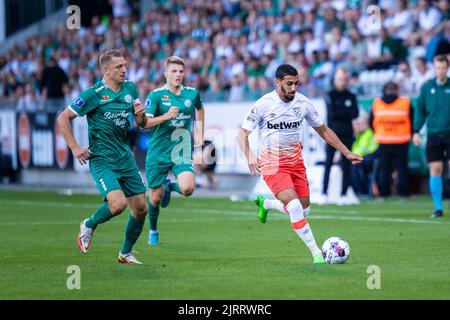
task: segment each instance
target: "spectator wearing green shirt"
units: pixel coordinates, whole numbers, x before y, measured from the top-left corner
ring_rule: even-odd
[[[368,64],[368,68],[372,70],[375,69],[384,69],[388,68],[392,65],[396,65],[401,61],[406,59],[408,55],[408,52],[406,48],[400,40],[392,37],[385,28],[382,28],[381,31],[382,44],[381,45],[381,56],[375,59],[372,59]]]
[[[247,82],[248,88],[251,90],[258,90],[263,88],[265,84],[261,84],[261,81],[264,80],[265,67],[255,58],[252,58],[246,70],[247,76],[248,74]]]

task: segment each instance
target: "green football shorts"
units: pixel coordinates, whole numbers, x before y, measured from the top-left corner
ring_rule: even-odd
[[[115,164],[107,163],[97,158],[89,161],[90,170],[91,174],[104,201],[106,201],[106,197],[108,193],[114,190],[122,190],[127,198],[128,197],[142,193],[145,193],[146,189],[144,181],[135,161],[134,158],[130,158],[119,164]]]
[[[152,160],[147,160],[146,167],[146,176],[147,180],[148,188],[156,188],[162,185],[167,177],[169,170],[176,176],[183,172],[191,172],[195,173],[192,159],[187,159],[178,164],[172,162],[162,163],[149,162]]]

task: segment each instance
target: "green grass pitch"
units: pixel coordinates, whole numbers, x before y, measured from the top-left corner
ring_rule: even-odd
[[[139,259],[145,264],[140,266],[119,264],[116,259],[124,237],[124,232],[129,210],[97,228],[88,255],[80,253],[76,241],[80,221],[91,214],[100,203],[100,197],[95,195],[78,195],[66,196],[48,192],[11,192],[2,190],[0,194],[0,217],[2,252],[0,279],[0,299],[274,299],[450,299],[450,220],[448,216],[438,220],[431,219],[432,205],[430,198],[423,196],[407,202],[395,198],[385,202],[367,201],[358,206],[346,207],[313,205],[309,221],[319,246],[330,236],[341,236],[349,242],[352,254],[345,265],[313,265],[310,253],[291,228],[287,214],[270,211],[267,224],[261,224],[257,219],[255,206],[252,201],[234,202],[219,198],[173,198],[170,207],[161,210],[159,223],[160,245],[154,248],[147,244],[148,219],[143,233],[135,247]],[[67,268],[72,265],[79,266],[81,290],[68,290],[67,285]],[[369,290],[366,283],[372,274],[367,271],[372,264],[380,268],[381,288]],[[445,211],[449,213],[447,202]]]

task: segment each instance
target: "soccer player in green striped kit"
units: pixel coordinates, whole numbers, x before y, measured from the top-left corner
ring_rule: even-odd
[[[195,179],[192,152],[192,140],[191,136],[192,122],[195,115],[194,138],[196,147],[203,147],[204,119],[204,110],[198,90],[183,85],[184,73],[184,62],[180,57],[172,56],[166,60],[164,74],[166,78],[166,83],[163,87],[153,90],[148,97],[145,104],[146,110],[146,116],[138,117],[136,121],[141,128],[151,128],[146,161],[146,174],[149,191],[149,211],[150,229],[148,242],[152,245],[157,245],[159,241],[159,236],[157,225],[160,207],[167,207],[170,201],[170,193],[174,191],[185,196],[189,196],[194,192],[195,184]],[[169,170],[176,176],[177,182],[171,182],[167,177]]]
[[[79,249],[84,253],[88,252],[94,231],[98,225],[104,223],[124,211],[128,204],[132,208],[125,231],[125,240],[119,254],[118,260],[122,263],[133,264],[142,264],[136,258],[132,248],[141,234],[147,212],[145,197],[145,185],[129,146],[128,131],[130,126],[129,115],[132,114],[136,117],[145,115],[145,109],[138,103],[139,95],[134,83],[125,80],[127,63],[121,52],[116,50],[105,51],[99,59],[104,79],[82,92],[78,98],[62,112],[58,119],[58,124],[66,142],[76,159],[83,165],[89,160],[89,166],[92,177],[96,183],[105,203],[99,207],[91,217],[82,221],[80,225],[80,231],[77,238]],[[87,115],[89,138],[89,149],[84,148],[79,145],[73,136],[71,122],[75,117]]]
[[[449,61],[445,55],[437,55],[433,60],[434,69],[436,77],[428,81],[422,86],[415,112],[413,141],[416,145],[421,146],[422,142],[419,132],[425,123],[427,127],[426,158],[429,165],[429,186],[434,206],[434,212],[431,218],[438,218],[443,217],[443,180],[442,176],[445,171],[445,166],[450,166],[450,80],[447,76],[449,65]]]

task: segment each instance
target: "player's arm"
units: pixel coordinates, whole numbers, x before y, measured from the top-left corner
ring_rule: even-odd
[[[360,156],[351,152],[342,142],[335,133],[335,132],[326,125],[322,123],[322,125],[318,127],[314,127],[314,129],[321,137],[324,140],[333,147],[342,153],[346,158],[352,162],[352,164],[357,164],[362,162],[363,158]]]
[[[204,143],[204,134],[205,122],[204,124],[205,116],[205,112],[200,94],[197,90],[197,93],[194,99],[193,104],[193,105],[195,109],[195,119],[196,119],[194,127],[194,147],[201,148],[203,147]]]
[[[144,116],[135,115],[136,122],[138,126],[144,129],[147,129],[158,125],[164,122],[177,117],[179,113],[179,108],[177,107],[171,107],[168,112],[160,116],[155,117],[147,114],[142,115]],[[135,106],[135,111],[136,109],[136,104]]]
[[[136,123],[139,127],[145,127],[145,126],[147,122],[147,117],[145,113],[145,108],[141,103],[139,99],[135,99],[137,100],[134,100],[133,105],[134,109],[133,116]]]
[[[243,151],[248,161],[248,166],[251,174],[253,175],[261,172],[258,163],[257,157],[251,152],[248,136],[250,135],[251,131],[241,128],[238,130],[237,140],[240,147]]]
[[[417,101],[417,107],[414,113],[413,128],[413,141],[416,146],[420,146],[422,144],[422,140],[420,136],[419,132],[425,123],[426,119],[426,87],[424,84],[421,89],[419,97]]]
[[[202,147],[204,144],[204,127],[205,127],[204,123],[205,115],[205,111],[203,107],[199,109],[196,109],[196,118],[194,130],[195,136],[194,134],[195,140],[195,146],[193,147]]]
[[[85,148],[79,146],[74,136],[73,137],[73,133],[71,121],[78,116],[68,107],[58,116],[57,121],[58,126],[60,131],[64,138],[66,143],[71,150],[75,158],[79,161],[81,165],[85,164],[89,157],[91,151]]]
[[[146,110],[137,99],[134,103],[134,117],[136,122],[138,126],[145,129],[153,127],[158,125],[177,116],[178,116],[178,107],[171,107],[168,112],[160,116],[156,117],[146,114]]]
[[[136,121],[139,127],[146,129],[156,126],[166,121],[178,116],[179,112],[179,108],[175,107],[171,107],[168,112],[162,115],[154,117],[157,112],[158,106],[157,98],[152,91],[148,97],[145,103],[144,107],[139,100],[134,102],[134,113]]]

